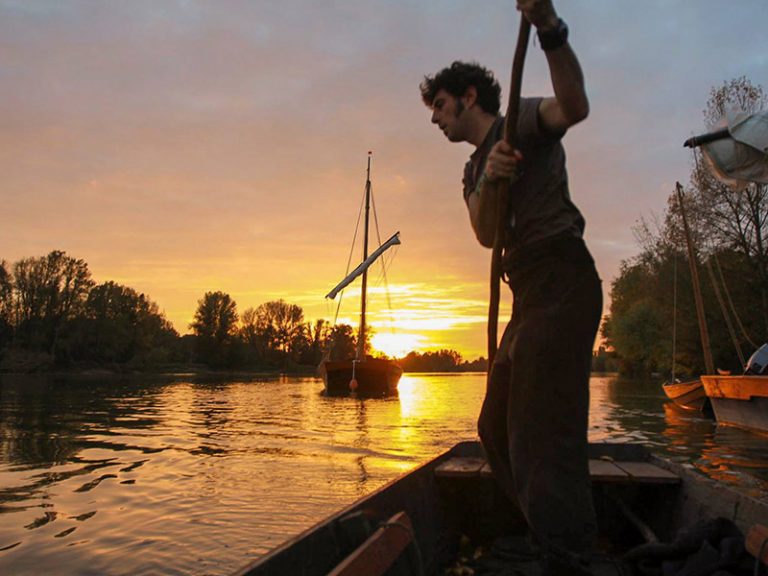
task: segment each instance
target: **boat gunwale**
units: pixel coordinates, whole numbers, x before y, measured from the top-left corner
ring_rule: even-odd
[[[474,441],[466,441],[458,443],[452,447],[411,470],[404,472],[372,492],[358,499],[334,513],[326,517],[272,550],[265,555],[235,572],[233,576],[280,574],[280,563],[291,550],[302,543],[320,535],[322,531],[328,529],[338,521],[356,512],[367,509],[374,501],[385,500],[388,493],[402,486],[403,481],[410,479],[415,481],[422,477],[426,477],[431,484],[435,482],[434,475],[430,473],[441,463],[455,456],[463,456],[477,453],[473,446],[480,443]],[[415,540],[419,540],[420,534],[416,533]],[[276,564],[278,569],[274,570],[271,564]]]
[[[719,398],[748,401],[753,398],[768,398],[768,376],[764,375],[702,375],[701,379],[705,389],[706,393],[709,398]]]
[[[403,501],[392,507],[387,501],[387,495],[403,489],[404,483],[418,484],[420,479],[427,483],[429,494],[436,501],[426,504],[422,501],[415,503],[415,508],[429,507],[432,514],[442,514],[437,487],[439,481],[433,472],[440,464],[454,457],[484,457],[484,452],[479,440],[467,440],[459,442],[443,452],[410,470],[399,475],[379,488],[326,517],[236,572],[234,576],[250,576],[281,575],[286,573],[284,564],[290,562],[289,554],[297,554],[295,547],[305,545],[313,539],[321,539],[324,531],[329,530],[338,521],[356,512],[377,507],[376,511],[379,516],[388,517],[403,508]],[[589,458],[615,458],[619,460],[629,460],[646,461],[650,458],[650,453],[645,446],[634,443],[622,443],[603,442],[589,444]],[[423,545],[425,540],[434,539],[434,534],[422,534],[418,527],[420,518],[412,517],[416,530],[415,539],[418,545]],[[442,518],[430,518],[439,524]]]
[[[440,491],[441,483],[433,472],[440,464],[454,457],[474,458],[483,455],[482,447],[477,440],[460,442],[442,453],[409,471],[403,473],[379,488],[325,518],[238,571],[235,576],[266,576],[286,574],[285,566],[301,566],[301,573],[309,575],[321,574],[326,566],[307,566],[303,552],[309,550],[315,555],[326,554],[326,561],[334,553],[327,551],[318,552],[311,547],[322,540],[323,532],[332,532],[336,522],[359,511],[372,510],[383,520],[404,509],[413,520],[415,541],[421,549],[435,552],[426,558],[433,565],[440,556],[440,545],[446,541],[441,531],[450,528]],[[678,462],[653,452],[647,446],[636,443],[601,442],[589,444],[589,459],[648,462],[678,476],[681,481],[673,485],[597,484],[604,487],[613,486],[608,493],[615,494],[615,489],[624,485],[633,494],[639,494],[638,489],[654,489],[661,498],[653,510],[644,510],[652,516],[651,523],[666,530],[676,531],[697,521],[721,517],[730,519],[745,535],[754,524],[763,522],[768,515],[768,499],[757,498],[702,473],[692,465]],[[426,494],[410,491],[413,485],[421,487]],[[469,479],[467,486],[476,481]],[[430,564],[427,568],[436,568]]]

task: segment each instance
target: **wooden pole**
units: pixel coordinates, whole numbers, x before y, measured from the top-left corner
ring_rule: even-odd
[[[497,218],[491,264],[490,297],[487,332],[488,344],[488,373],[490,378],[491,368],[497,352],[498,330],[498,318],[500,295],[500,283],[502,271],[502,255],[509,218],[508,210],[509,182],[499,182],[497,192]],[[523,69],[530,35],[530,23],[525,16],[521,14],[518,38],[512,66],[509,99],[505,121],[504,140],[514,146],[516,134],[519,112]]]
[[[367,295],[367,267],[363,272],[362,277],[360,326],[358,332],[358,339],[356,357],[357,361],[364,361],[365,357],[366,319]],[[365,192],[365,219],[363,253],[363,262],[368,258],[368,238],[371,184],[370,175],[372,152],[369,151],[368,155],[366,185]]]
[[[689,263],[690,267],[700,334],[705,363],[705,367],[707,374],[714,374],[715,372],[706,320],[704,313],[703,303],[695,253],[689,227],[686,216],[684,204],[683,190],[681,184],[677,181],[676,186],[677,196],[681,213],[687,246]]]

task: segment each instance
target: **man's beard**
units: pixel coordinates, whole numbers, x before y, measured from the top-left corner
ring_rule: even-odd
[[[456,102],[454,116],[454,120],[457,120],[462,114],[465,110],[465,107],[462,101],[458,98],[454,101]],[[446,133],[448,140],[454,142],[461,142],[464,138],[458,137],[454,134]]]

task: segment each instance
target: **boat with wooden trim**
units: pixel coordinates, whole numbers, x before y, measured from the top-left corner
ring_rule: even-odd
[[[333,299],[348,285],[358,277],[362,276],[361,295],[360,320],[357,337],[356,357],[338,360],[324,358],[318,369],[319,375],[323,378],[325,393],[329,395],[348,395],[352,392],[358,396],[374,397],[397,394],[397,388],[403,369],[393,361],[385,358],[373,358],[365,352],[367,326],[366,322],[368,269],[390,248],[401,243],[398,231],[369,255],[368,251],[369,237],[369,219],[372,192],[371,177],[371,151],[368,156],[365,192],[365,215],[363,237],[363,261],[327,294],[326,298]]]
[[[764,432],[768,432],[768,375],[705,375],[701,377],[706,394],[710,400],[718,423],[727,424]]]
[[[683,409],[704,412],[711,414],[711,407],[700,379],[694,378],[682,381],[675,376],[677,360],[677,261],[675,257],[674,264],[673,318],[672,325],[672,338],[671,379],[663,383],[662,388],[666,396]]]
[[[491,475],[479,442],[463,442],[319,523],[238,572],[238,576],[331,575],[335,576],[422,575],[447,574],[470,542],[470,555],[476,544],[486,546],[500,535],[524,530],[525,524],[520,513],[501,493]],[[593,568],[595,574],[618,574],[613,558],[636,545],[655,540],[671,542],[679,529],[709,519],[720,518],[747,534],[747,547],[753,555],[768,560],[768,530],[763,525],[768,517],[768,501],[755,499],[703,476],[690,468],[653,455],[641,446],[628,444],[595,444],[590,446],[590,467],[601,541],[607,552]],[[514,565],[523,574],[539,574],[531,563]]]
[[[677,405],[688,410],[702,411],[703,412],[709,410],[709,401],[700,378],[691,380],[681,381],[665,382],[662,387],[667,397]]]

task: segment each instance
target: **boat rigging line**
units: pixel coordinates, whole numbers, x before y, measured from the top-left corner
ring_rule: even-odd
[[[385,292],[390,322],[390,332],[393,332],[393,319],[391,299],[386,272],[387,269],[394,259],[397,253],[397,247],[389,257],[386,263],[383,256],[381,260],[382,276],[383,283],[385,288]],[[374,220],[376,231],[377,240],[380,246],[381,244],[381,240],[377,216],[377,212],[373,190],[373,186],[371,184],[371,202],[373,210]]]
[[[373,264],[381,256],[381,278],[384,284],[386,297],[391,321],[392,313],[392,308],[386,273],[388,267],[394,259],[396,251],[389,255],[385,263],[384,252],[389,248],[400,244],[399,232],[396,233],[385,242],[381,242],[380,232],[372,183],[368,179],[365,191],[369,194],[374,218],[376,237],[379,247],[372,253],[354,270],[350,274],[350,268],[357,240],[366,194],[362,196],[356,224],[345,273],[345,278],[325,297],[329,299],[333,299],[340,294],[333,320],[333,327],[337,324],[344,288]]]
[[[738,325],[742,337],[754,348],[758,348],[747,333],[733,303],[717,254],[717,250],[712,250],[711,254],[707,257],[705,261],[709,277],[731,339],[743,370],[746,368],[746,363],[739,339],[734,328],[732,320]],[[701,171],[699,155],[694,148],[692,152],[697,172]],[[720,281],[716,278],[711,262],[714,257]],[[690,138],[684,145],[692,148],[696,145],[689,144],[697,138]],[[720,289],[721,283],[727,299],[727,307]],[[723,137],[717,132],[717,139]],[[682,199],[679,199],[682,212]]]
[[[360,224],[365,198],[364,194],[361,199],[356,225],[346,267],[344,276],[346,277],[349,273],[350,268]],[[332,326],[335,326],[337,322],[343,296],[343,290],[337,304]]]
[[[676,379],[676,350],[677,328],[677,255],[675,251],[673,254],[673,312],[672,335],[672,351],[671,374],[671,378],[670,382],[675,383]]]
[[[713,288],[715,294],[721,309],[727,328],[741,365],[742,370],[746,369],[746,364],[742,349],[734,329],[730,314],[727,309],[717,280],[714,273],[711,261],[711,258],[706,258],[706,266]]]
[[[759,347],[749,336],[736,310],[731,297],[729,289],[724,277],[717,253],[713,253],[713,254],[720,279],[722,285],[729,305],[729,308],[735,320],[739,327],[742,337],[751,345],[753,349],[757,349]]]

